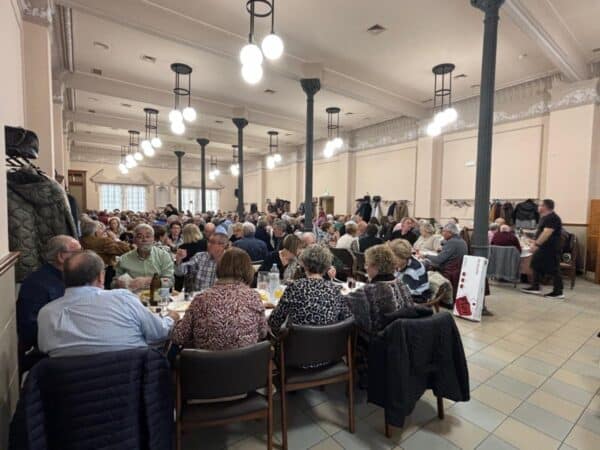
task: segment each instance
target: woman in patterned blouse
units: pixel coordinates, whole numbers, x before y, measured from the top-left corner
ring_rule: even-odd
[[[329,325],[345,319],[351,315],[338,286],[323,278],[324,274],[330,269],[332,262],[332,256],[329,250],[321,245],[314,244],[309,246],[302,251],[299,260],[306,273],[306,277],[295,281],[287,287],[280,301],[269,318],[269,323],[272,333],[276,335],[287,318],[290,323],[305,325]]]
[[[266,336],[267,328],[263,304],[258,293],[249,287],[253,280],[254,273],[248,253],[240,249],[233,248],[226,251],[217,266],[217,276],[218,280],[214,286],[195,297],[182,320],[176,324],[171,337],[173,343],[183,346],[208,350],[230,350],[254,344]]]

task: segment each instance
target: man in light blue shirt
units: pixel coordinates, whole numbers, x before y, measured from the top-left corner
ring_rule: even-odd
[[[64,278],[66,290],[64,296],[48,304],[40,310],[38,318],[38,348],[53,357],[84,355],[143,347],[166,340],[175,322],[180,317],[171,311],[168,316],[162,318],[146,309],[137,297],[129,291],[122,289],[104,291],[104,263],[98,255],[91,251],[85,251],[68,258],[64,265]]]

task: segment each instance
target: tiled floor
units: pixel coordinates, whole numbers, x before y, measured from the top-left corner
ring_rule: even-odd
[[[430,391],[421,399],[403,429],[394,429],[391,440],[384,437],[382,409],[366,403],[364,392],[357,393],[356,432],[351,435],[346,429],[346,410],[345,397],[341,388],[333,387],[324,391],[310,390],[290,396],[289,449],[402,449],[406,450],[467,449],[498,450],[511,449],[565,449],[600,450],[600,338],[595,337],[600,329],[600,287],[579,279],[575,290],[566,292],[567,300],[552,300],[521,294],[512,287],[492,286],[493,295],[488,298],[488,305],[495,315],[478,324],[457,319],[469,363],[472,399],[469,403],[446,404],[446,416],[443,421],[437,420],[435,399]],[[265,425],[260,421],[221,428],[204,430],[185,435],[184,449],[265,449]],[[279,409],[275,413],[277,431],[279,427]],[[276,432],[276,443],[280,443],[280,432]]]

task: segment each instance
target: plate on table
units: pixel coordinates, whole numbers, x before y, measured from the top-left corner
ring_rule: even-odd
[[[189,307],[191,303],[191,301],[175,301],[168,304],[167,309],[171,311],[178,312],[185,312]]]

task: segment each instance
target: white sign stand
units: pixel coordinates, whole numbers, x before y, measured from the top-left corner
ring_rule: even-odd
[[[487,258],[465,255],[463,259],[453,313],[454,315],[468,320],[480,322],[485,298],[485,286],[488,262]]]

